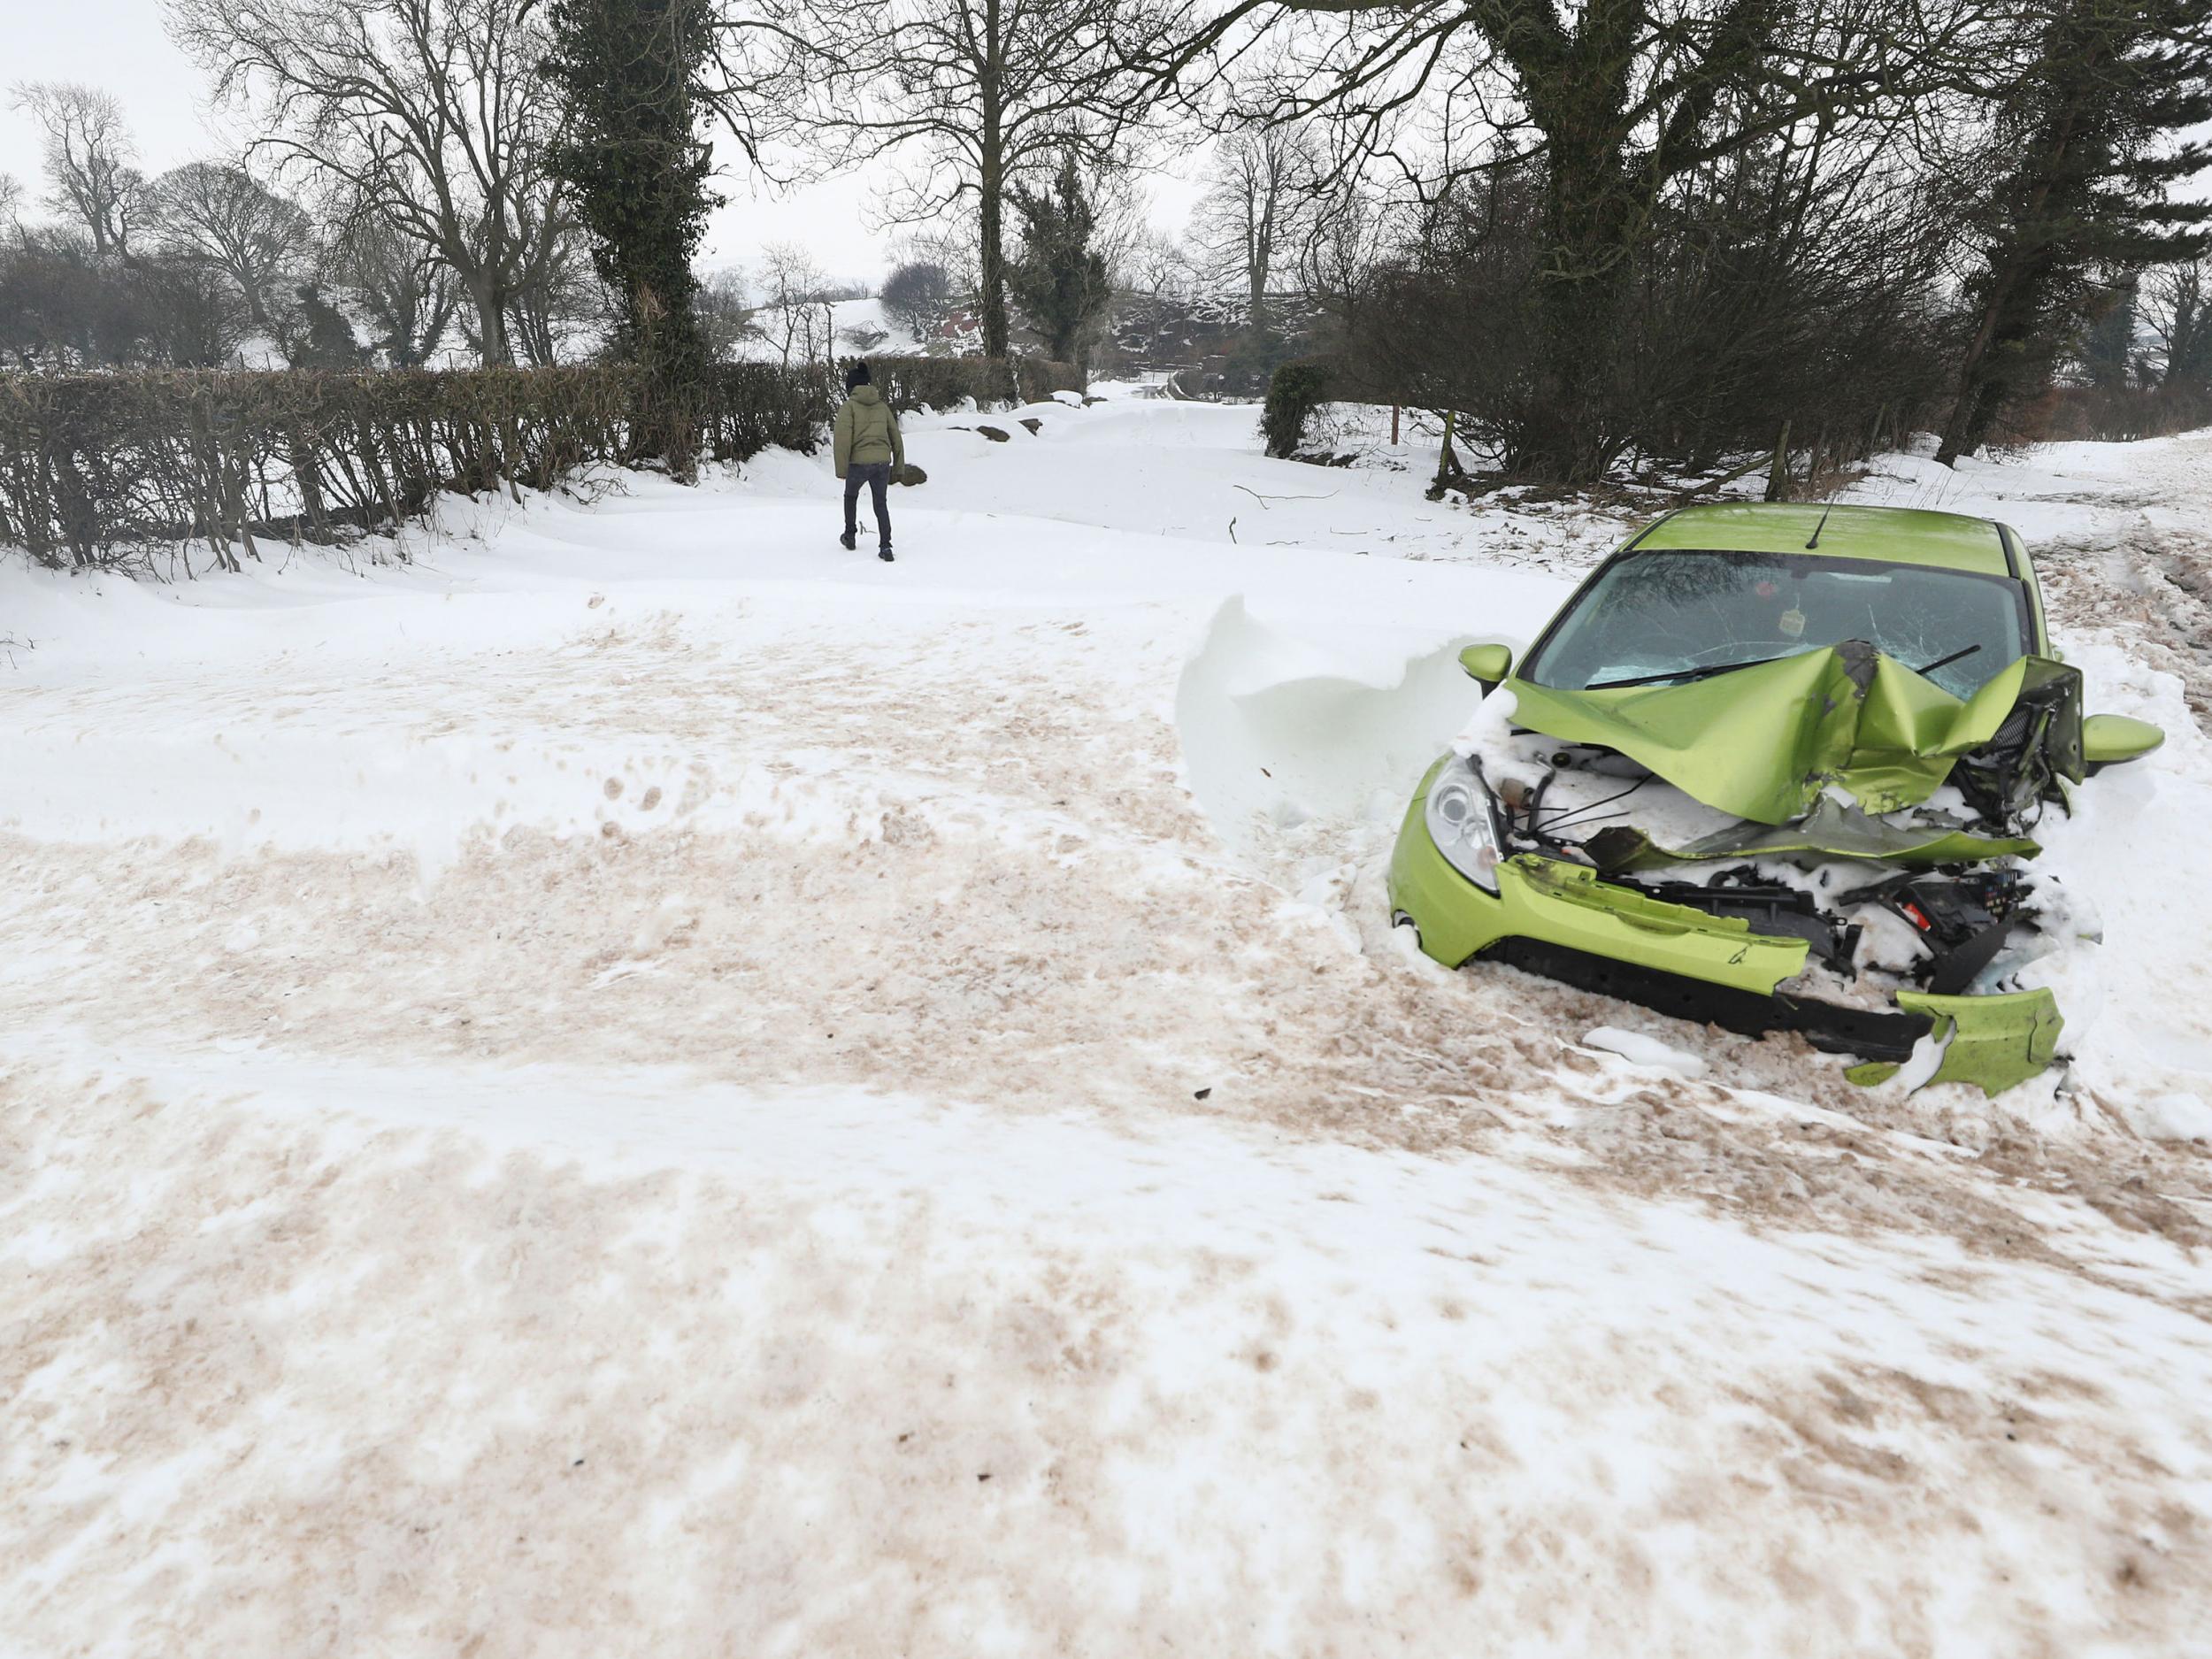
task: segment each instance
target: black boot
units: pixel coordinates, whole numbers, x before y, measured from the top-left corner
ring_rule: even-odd
[[[855,550],[856,547],[856,534],[855,531],[848,530],[841,534],[839,539],[841,546],[848,550]]]
[[[879,548],[878,557],[884,562],[894,562],[894,555],[892,548],[887,543]]]

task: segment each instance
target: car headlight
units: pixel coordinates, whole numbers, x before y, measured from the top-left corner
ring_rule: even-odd
[[[1431,839],[1450,865],[1466,878],[1494,894],[1497,891],[1498,841],[1490,792],[1466,761],[1454,757],[1437,776],[1425,800],[1425,822]]]

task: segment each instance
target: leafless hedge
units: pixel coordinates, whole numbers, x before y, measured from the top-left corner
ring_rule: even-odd
[[[565,366],[441,373],[179,372],[65,376],[0,375],[0,548],[17,547],[50,568],[132,566],[157,549],[190,566],[196,542],[217,568],[237,570],[267,541],[334,543],[419,516],[440,491],[549,489],[583,465],[638,462],[641,380],[627,368]],[[703,456],[740,461],[774,445],[812,451],[834,407],[841,383],[829,365],[719,365],[697,413]],[[899,407],[1033,399],[1078,383],[1064,365],[972,359],[876,359],[876,376]]]
[[[1081,374],[1071,365],[1030,358],[901,357],[869,358],[875,380],[901,411],[923,406],[942,409],[971,397],[979,404],[1041,402],[1056,391],[1082,389]]]

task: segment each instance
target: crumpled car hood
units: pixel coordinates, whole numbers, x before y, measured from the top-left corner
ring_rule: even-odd
[[[1924,803],[1966,760],[1995,816],[2009,821],[2047,794],[2055,777],[2082,779],[2080,672],[2047,657],[2024,657],[2009,664],[1964,701],[1863,641],[1848,641],[1682,685],[1567,692],[1513,680],[1515,725],[1566,741],[1612,748],[1708,806],[1762,825],[1784,826],[1805,817],[1832,787],[1844,791],[1868,814],[1886,814]]]

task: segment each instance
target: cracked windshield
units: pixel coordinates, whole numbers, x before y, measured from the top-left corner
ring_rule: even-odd
[[[2003,577],[1863,560],[1725,551],[1655,551],[1623,558],[1593,585],[1538,653],[1529,672],[1535,684],[1571,690],[1686,680],[1861,639],[1963,699],[2026,650],[2024,595],[2019,585]]]

